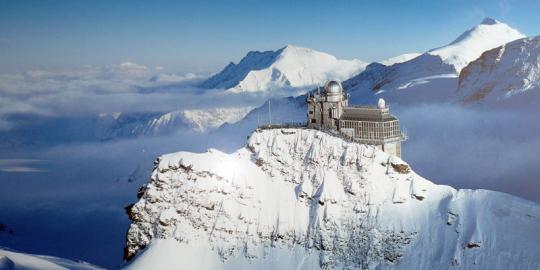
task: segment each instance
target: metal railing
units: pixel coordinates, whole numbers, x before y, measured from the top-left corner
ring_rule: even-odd
[[[258,124],[257,129],[271,129],[290,128],[305,128],[307,127],[307,123],[305,122],[287,122],[279,124],[273,124],[259,125]]]
[[[362,144],[375,145],[380,145],[394,142],[407,140],[408,138],[407,134],[403,132],[400,132],[400,135],[395,137],[379,139],[365,138],[360,138],[352,136],[349,136],[346,134],[337,130],[325,128],[321,129],[312,128],[314,129],[345,140],[349,142],[353,142]],[[256,128],[262,130],[271,129],[294,128],[307,128],[307,122],[286,122],[288,123],[274,124],[260,125]]]

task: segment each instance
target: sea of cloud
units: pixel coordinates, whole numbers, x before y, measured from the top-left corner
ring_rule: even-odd
[[[409,140],[404,143],[404,149],[403,158],[410,163],[417,172],[436,183],[451,185],[457,188],[489,189],[512,194],[540,203],[540,168],[536,165],[540,157],[540,153],[534,149],[540,149],[540,122],[535,120],[536,108],[532,107],[515,107],[505,108],[497,106],[482,106],[451,104],[425,104],[407,108],[397,108],[396,113],[409,134]]]
[[[130,62],[102,67],[83,67],[71,70],[31,71],[15,74],[0,74],[0,187],[0,223],[13,230],[14,234],[0,231],[0,242],[5,246],[27,252],[86,260],[108,268],[113,268],[122,263],[122,250],[129,223],[123,209],[127,204],[135,202],[137,189],[147,181],[154,159],[161,154],[177,151],[203,151],[208,148],[234,149],[243,144],[244,132],[232,132],[225,136],[215,133],[201,134],[187,129],[168,135],[147,137],[125,138],[103,141],[93,137],[93,120],[100,115],[120,113],[159,113],[187,109],[234,108],[259,106],[270,96],[286,95],[288,92],[234,94],[220,89],[201,89],[196,86],[206,77],[189,74],[182,75],[167,73],[162,68],[150,68]]]
[[[0,132],[16,128],[21,124],[19,120],[21,116],[28,117],[34,116],[43,118],[80,117],[95,116],[101,114],[122,112],[123,113],[168,112],[182,109],[197,109],[212,108],[217,106],[226,107],[250,107],[261,104],[267,97],[263,94],[235,94],[219,89],[209,90],[196,87],[206,77],[193,74],[181,74],[167,73],[161,68],[152,68],[129,62],[101,67],[88,66],[67,70],[37,70],[18,73],[0,74]]]

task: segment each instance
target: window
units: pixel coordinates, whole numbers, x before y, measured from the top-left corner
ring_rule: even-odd
[[[309,114],[313,114],[313,111],[309,111]]]
[[[316,123],[316,119],[311,119],[311,123]]]

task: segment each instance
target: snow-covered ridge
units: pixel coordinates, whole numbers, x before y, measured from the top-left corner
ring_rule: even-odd
[[[528,92],[532,90],[537,91],[540,86],[540,37],[534,37],[517,40],[483,53],[482,56],[462,70],[460,76],[458,92],[463,101],[468,102],[491,101],[504,100],[517,94]]]
[[[406,53],[397,56],[386,59],[387,60],[380,61],[381,64],[388,66],[390,66],[394,64],[401,63],[408,61],[417,57],[421,55],[421,53]]]
[[[436,185],[416,174],[404,161],[368,146],[348,142],[319,131],[303,129],[277,129],[253,132],[245,147],[229,155],[212,149],[205,153],[182,152],[161,156],[157,161],[149,183],[139,191],[139,201],[127,209],[132,222],[127,237],[126,258],[138,255],[128,269],[148,269],[186,267],[196,269],[261,269],[271,267],[277,269],[470,269],[481,265],[483,269],[538,269],[540,217],[540,205],[500,193],[481,190],[456,190],[450,187]]]
[[[440,56],[444,62],[453,65],[458,73],[470,62],[478,58],[483,52],[521,38],[525,37],[523,34],[504,23],[498,21],[491,18],[485,18],[480,24],[475,26],[462,34],[454,41],[442,47],[430,50],[428,53]]]
[[[204,88],[219,88],[228,89],[233,92],[248,92],[265,91],[273,88],[290,87],[298,88],[303,87],[312,87],[323,83],[330,78],[343,80],[361,72],[367,63],[357,60],[341,60],[329,54],[316,51],[311,49],[290,45],[278,50],[261,52],[255,51],[250,52],[237,64],[231,63],[225,67],[222,71],[203,82],[200,86]]]
[[[159,133],[163,126],[167,126],[174,125],[174,122],[179,121],[188,125],[188,126],[196,131],[201,132],[216,128],[226,123],[235,123],[244,117],[253,107],[234,107],[232,108],[222,108],[200,109],[196,109],[176,111],[164,114],[158,118],[152,120],[148,125],[149,132],[154,133]]]
[[[428,54],[423,54],[415,58],[405,62],[396,64],[389,66],[377,63],[373,63],[367,66],[364,72],[342,83],[348,92],[353,92],[358,91],[368,95],[371,95],[381,90],[389,91],[396,90],[401,90],[407,88],[410,83],[416,79],[444,74],[455,74],[455,70],[452,65],[445,63],[440,56]]]
[[[178,131],[194,131],[202,133],[220,126],[226,123],[234,123],[242,119],[248,113],[252,110],[252,107],[217,107],[206,109],[191,109],[181,110],[163,113],[154,112],[142,113],[122,113],[100,114],[98,120],[96,131],[98,138],[107,139],[114,139],[122,137],[134,137],[142,135],[162,135]]]

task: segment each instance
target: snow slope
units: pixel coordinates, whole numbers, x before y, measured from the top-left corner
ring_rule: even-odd
[[[454,66],[458,72],[470,62],[478,58],[483,52],[502,45],[517,39],[524,38],[523,34],[504,23],[498,21],[491,18],[485,18],[482,22],[464,33],[448,45],[431,50],[427,53],[440,56],[444,62]]]
[[[268,51],[262,52],[254,51],[250,52],[237,64],[231,63],[225,67],[222,71],[203,82],[200,86],[204,88],[219,88],[228,89],[233,92],[249,92],[266,91],[273,88],[289,87],[300,88],[321,85],[328,79],[338,79],[343,80],[357,74],[364,69],[367,63],[357,60],[340,60],[329,54],[316,51],[311,49],[289,45],[276,51]]]
[[[372,102],[378,98],[382,97],[392,102],[405,102],[405,99],[412,98],[412,101],[424,100],[429,101],[451,99],[455,94],[455,86],[452,87],[457,78],[453,66],[446,63],[438,56],[427,54],[423,54],[415,58],[406,62],[396,64],[389,66],[377,63],[373,63],[367,66],[365,71],[354,77],[348,80],[343,82],[343,86],[350,95],[353,102],[364,103]],[[443,79],[442,87],[434,87],[429,83]],[[443,91],[450,88],[452,91]],[[423,88],[427,85],[427,89]]]
[[[458,92],[463,101],[468,102],[490,102],[506,100],[519,94],[527,93],[538,92],[540,85],[540,37],[534,37],[517,40],[483,53],[482,56],[462,70],[459,79],[459,85]],[[530,99],[530,94],[526,96]]]
[[[536,269],[540,267],[539,255],[540,205],[505,194],[483,190],[456,190],[448,186],[436,185],[416,174],[404,161],[368,146],[348,142],[319,131],[303,129],[275,129],[253,132],[245,147],[231,154],[211,149],[204,153],[179,152],[158,157],[149,183],[139,191],[139,201],[127,209],[132,223],[127,236],[126,258],[137,257],[126,269],[158,269],[183,267],[193,269],[467,269]]]
[[[69,270],[67,269],[76,270],[94,270],[103,269],[85,262],[78,261],[78,262],[60,258],[48,256],[28,254],[17,252],[11,250],[0,248],[0,269],[3,270]]]
[[[421,55],[421,53],[407,53],[400,55],[378,62],[380,63],[387,66],[391,66],[391,65],[408,61],[417,57]]]

